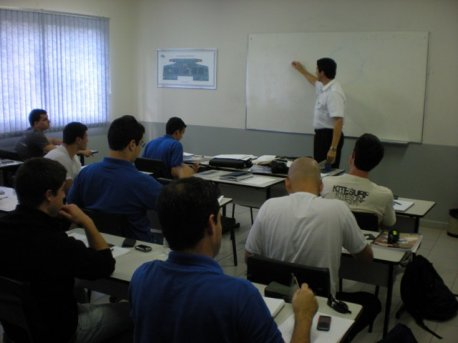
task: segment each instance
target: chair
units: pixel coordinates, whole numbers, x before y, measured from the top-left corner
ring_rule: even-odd
[[[330,294],[330,274],[328,268],[321,268],[308,266],[296,263],[290,263],[272,259],[257,255],[252,255],[247,258],[247,279],[253,282],[257,282],[263,284],[268,284],[273,281],[275,281],[281,284],[289,285],[291,281],[291,274],[293,273],[297,278],[300,284],[306,282],[316,295],[322,296],[328,298]]]
[[[138,170],[152,173],[153,175],[156,179],[161,178],[171,178],[170,170],[167,170],[166,166],[162,160],[152,159],[139,157],[134,161],[135,165]]]
[[[28,283],[25,283],[2,276],[0,276],[0,320],[5,330],[7,339],[16,338],[22,337],[20,341],[29,342],[35,342],[32,332],[30,322],[26,315],[27,311],[27,307],[30,302],[30,291]],[[9,337],[13,335],[14,332],[14,337]]]
[[[364,230],[377,231],[379,231],[379,227],[378,216],[374,213],[364,212],[352,211],[353,214],[357,222],[359,227]]]
[[[94,222],[99,231],[105,233],[123,237],[135,238],[134,232],[132,229],[131,223],[129,221],[127,215],[115,213],[110,213],[89,209],[82,209]]]

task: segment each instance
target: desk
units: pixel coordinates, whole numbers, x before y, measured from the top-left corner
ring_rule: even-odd
[[[0,163],[1,181],[5,184],[10,184],[5,176],[8,172],[13,173],[14,173],[23,162],[15,160],[9,159],[0,158]]]
[[[318,308],[318,312],[331,316],[336,317],[342,318],[350,320],[355,321],[359,314],[362,308],[362,305],[347,302],[347,304],[351,313],[343,314],[336,311],[327,305],[327,299],[324,297],[317,296]],[[286,321],[293,313],[292,305],[290,303],[286,303],[279,313],[274,317],[274,320],[278,326]],[[258,283],[253,283],[254,286],[260,291],[261,295],[264,295],[264,290],[266,286]],[[335,342],[339,342],[344,337],[332,337],[335,338]],[[313,330],[312,337],[312,343],[313,341],[313,334],[320,334],[315,330]]]
[[[16,206],[17,206],[18,202],[15,190],[13,188],[0,186],[0,212],[10,212],[14,210],[15,210]]]
[[[341,258],[341,264],[339,273],[341,278],[362,282],[379,286],[387,287],[387,291],[385,305],[385,313],[384,318],[383,337],[387,334],[389,323],[393,287],[395,276],[395,268],[408,258],[410,255],[418,250],[419,246],[413,251],[406,251],[390,249],[374,245],[371,245],[374,257],[373,262],[369,264],[360,262],[351,256],[348,252],[344,251]],[[374,234],[370,231],[363,230],[365,233]]]
[[[402,198],[400,196],[399,200],[409,201],[415,203],[405,211],[396,211],[397,218],[402,217],[407,217],[413,220],[414,225],[413,226],[413,232],[418,233],[419,229],[420,219],[426,215],[435,205],[435,201],[420,200],[416,199]],[[398,226],[403,230],[402,229],[402,225]]]
[[[285,178],[261,175],[253,175],[253,177],[239,181],[220,180],[220,176],[230,173],[230,171],[224,170],[218,170],[212,169],[195,174],[196,177],[200,177],[206,180],[212,181],[220,185],[222,195],[223,194],[234,199],[234,202],[245,204],[248,203],[254,205],[251,207],[258,207],[267,199],[271,197],[272,193],[272,188],[277,185],[283,186],[284,179]]]

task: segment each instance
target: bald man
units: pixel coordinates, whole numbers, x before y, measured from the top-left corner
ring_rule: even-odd
[[[289,195],[268,200],[263,204],[249,233],[245,247],[247,255],[255,254],[278,260],[302,264],[316,267],[329,268],[331,281],[331,293],[339,299],[349,301],[363,305],[363,312],[348,334],[348,338],[352,339],[359,331],[372,322],[380,311],[381,307],[380,303],[374,295],[367,293],[336,293],[342,247],[349,251],[355,258],[365,263],[371,262],[373,256],[371,248],[367,243],[350,210],[344,202],[334,199],[324,199],[319,197],[322,187],[319,167],[316,161],[310,158],[303,157],[294,161],[289,170],[288,176],[285,180],[285,186]]]

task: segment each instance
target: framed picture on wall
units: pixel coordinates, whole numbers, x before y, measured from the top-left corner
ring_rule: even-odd
[[[186,88],[209,89],[216,89],[216,69],[217,49],[157,49],[157,81],[158,87]]]

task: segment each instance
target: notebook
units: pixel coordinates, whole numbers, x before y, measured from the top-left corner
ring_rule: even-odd
[[[273,318],[274,317],[281,311],[285,304],[285,301],[282,299],[272,298],[263,296],[263,298]]]

